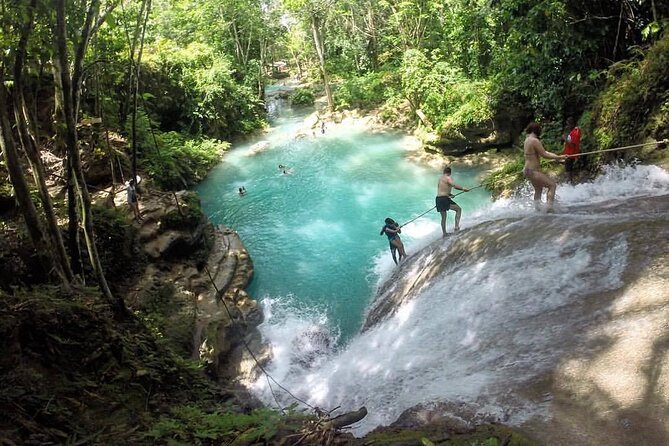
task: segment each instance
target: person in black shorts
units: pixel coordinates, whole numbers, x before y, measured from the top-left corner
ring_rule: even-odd
[[[436,199],[436,206],[437,210],[441,215],[441,223],[442,235],[444,238],[447,234],[446,229],[446,217],[449,210],[456,211],[454,232],[460,230],[460,221],[462,209],[450,198],[452,188],[466,192],[470,190],[455,183],[451,177],[451,169],[448,165],[443,169],[443,173],[438,182],[438,187]]]

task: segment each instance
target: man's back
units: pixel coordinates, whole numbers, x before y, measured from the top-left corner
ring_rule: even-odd
[[[451,177],[447,174],[443,174],[438,181],[438,185],[437,196],[449,196],[451,192],[453,182]]]

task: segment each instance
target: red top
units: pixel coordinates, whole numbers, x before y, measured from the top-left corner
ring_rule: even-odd
[[[574,155],[580,153],[580,142],[581,132],[579,127],[574,127],[568,135],[565,141],[564,146],[563,153],[566,155]]]

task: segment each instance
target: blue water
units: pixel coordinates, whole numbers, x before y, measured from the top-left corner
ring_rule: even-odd
[[[202,200],[203,209],[214,223],[222,223],[238,232],[254,262],[255,272],[248,293],[262,302],[267,299],[280,300],[302,313],[313,309],[315,314],[328,315],[325,323],[331,331],[339,334],[339,343],[346,342],[360,329],[365,309],[372,299],[381,272],[395,267],[390,257],[387,238],[379,235],[384,219],[390,217],[401,223],[405,223],[434,206],[434,198],[440,169],[408,161],[407,139],[398,133],[374,134],[355,127],[328,126],[325,133],[307,131],[305,137],[294,138],[307,112],[275,107],[274,127],[259,139],[266,147],[256,151],[255,141],[236,145],[227,153],[222,161],[197,188]],[[440,237],[439,214],[434,210],[404,228],[402,238],[409,256],[419,248],[417,241]],[[455,198],[464,210],[462,226],[467,227],[467,213],[489,202],[489,196],[482,188]],[[480,172],[475,168],[458,167],[454,171],[455,182],[470,187],[477,185]],[[447,230],[452,231],[454,214],[450,211]],[[237,189],[243,185],[248,193],[241,197]],[[287,175],[278,168],[279,164],[289,166]]]

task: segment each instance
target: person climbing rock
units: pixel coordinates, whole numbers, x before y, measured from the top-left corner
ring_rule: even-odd
[[[398,260],[396,257],[396,252],[399,251],[399,261],[406,257],[406,253],[403,244],[399,235],[401,233],[401,229],[398,223],[396,223],[392,218],[385,218],[385,225],[381,229],[380,235],[386,234],[388,238],[392,257],[395,264],[398,264]]]
[[[460,222],[462,209],[451,199],[451,192],[452,188],[466,192],[470,190],[455,183],[451,176],[452,170],[449,166],[445,166],[442,176],[438,179],[437,195],[435,201],[437,210],[441,215],[441,221],[442,237],[447,236],[446,225],[447,212],[450,210],[456,211],[454,232],[460,230]]]

